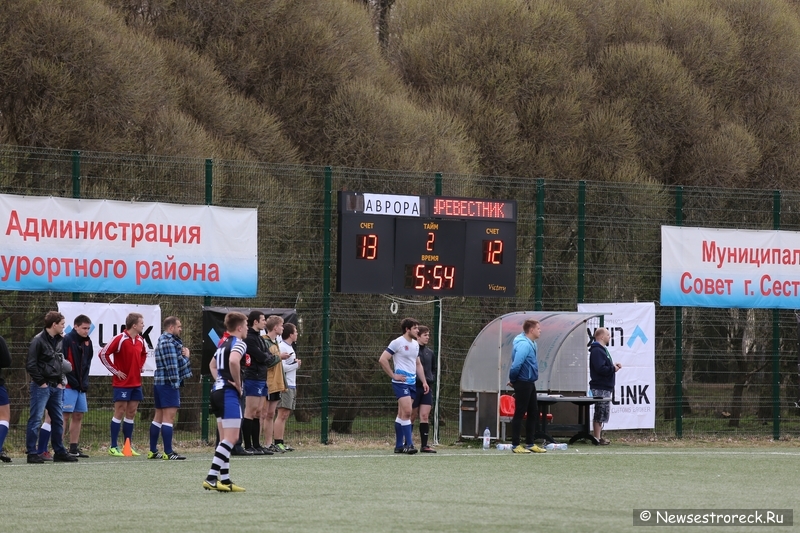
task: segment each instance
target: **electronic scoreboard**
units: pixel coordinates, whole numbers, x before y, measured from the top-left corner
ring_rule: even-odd
[[[362,193],[344,191],[339,193],[339,206],[337,291],[347,293],[370,293],[374,294],[515,297],[516,261],[516,201],[427,196],[408,196]]]

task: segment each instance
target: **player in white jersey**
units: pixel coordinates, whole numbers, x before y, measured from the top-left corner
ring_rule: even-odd
[[[274,446],[283,451],[292,451],[295,449],[284,442],[285,427],[288,419],[296,405],[296,373],[301,364],[301,360],[296,357],[293,345],[299,336],[295,324],[285,323],[279,344],[287,389],[281,392],[281,399],[278,405],[277,414],[274,424]]]
[[[416,339],[418,331],[418,321],[413,318],[404,318],[401,323],[402,336],[393,340],[380,356],[379,363],[386,374],[391,378],[393,387],[398,403],[398,412],[395,422],[396,440],[395,453],[416,454],[417,450],[413,444],[412,424],[411,420],[412,406],[416,393],[416,382],[419,375],[425,394],[429,391],[421,361],[418,356],[419,346]]]

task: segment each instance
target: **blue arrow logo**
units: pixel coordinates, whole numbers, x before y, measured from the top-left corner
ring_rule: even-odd
[[[631,349],[637,338],[641,339],[642,343],[646,344],[648,340],[643,330],[637,325],[634,330],[627,343],[625,344]]]
[[[209,338],[213,341],[215,346],[218,346],[220,339],[219,335],[218,335],[214,329],[211,329],[208,334]]]

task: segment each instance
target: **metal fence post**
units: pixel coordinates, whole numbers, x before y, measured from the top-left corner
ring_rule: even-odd
[[[773,383],[773,440],[780,440],[780,310],[776,308],[773,311],[773,323],[772,327],[773,341],[772,373]],[[779,230],[781,225],[781,191],[775,190],[773,194],[773,230]]]
[[[323,252],[323,267],[322,324],[322,354],[321,371],[322,375],[321,392],[321,420],[320,439],[323,444],[328,444],[328,432],[330,352],[331,289],[331,242],[332,220],[332,168],[328,166],[324,171],[324,207]]]
[[[211,376],[208,374],[204,374],[201,369],[202,406],[201,404],[201,441],[209,442],[209,407],[211,383]],[[210,206],[213,202],[213,159],[205,159],[205,204]],[[211,301],[210,296],[204,296],[204,306],[211,306]]]
[[[535,254],[535,287],[534,310],[541,311],[543,306],[543,264],[544,242],[544,178],[537,179],[536,198],[536,231]]]
[[[586,209],[586,182],[582,180],[578,182],[578,217],[577,240],[577,303],[584,303],[585,269],[585,231]]]
[[[80,185],[81,175],[81,152],[77,150],[72,150],[72,197],[75,199],[80,199],[81,195],[81,189]],[[77,302],[81,301],[81,297],[80,293],[74,292],[72,294],[72,301]]]
[[[683,431],[682,424],[683,419],[682,400],[683,365],[682,354],[682,307],[676,307],[675,310],[675,413],[675,433],[677,438],[682,438]],[[683,225],[683,202],[682,200],[683,186],[676,186],[675,190],[676,224],[679,227]]]

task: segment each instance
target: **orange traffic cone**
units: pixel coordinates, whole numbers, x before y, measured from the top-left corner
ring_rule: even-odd
[[[123,448],[122,452],[124,456],[128,457],[132,457],[133,455],[130,439],[131,438],[126,438]]]

